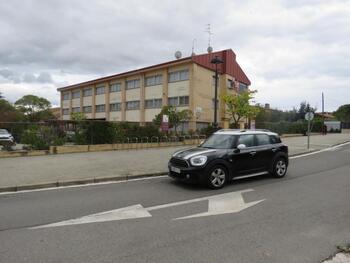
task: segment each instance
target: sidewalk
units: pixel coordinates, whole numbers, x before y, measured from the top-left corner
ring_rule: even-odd
[[[154,149],[131,150],[79,153],[71,154],[51,155],[32,157],[10,158],[4,158],[0,159],[0,191],[12,191],[44,187],[51,187],[76,184],[99,182],[111,180],[126,180],[132,178],[155,175],[165,174],[167,171],[167,163],[171,155],[174,151],[188,147],[181,146],[179,147],[153,148]],[[311,137],[310,151],[320,150],[331,146],[345,142],[350,141],[350,134],[330,134],[325,136],[317,135]],[[290,156],[307,152],[306,147],[307,137],[301,136],[295,137],[284,138],[283,142],[289,146],[290,152]]]

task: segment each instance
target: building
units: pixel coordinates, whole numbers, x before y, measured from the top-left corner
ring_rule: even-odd
[[[216,56],[222,59],[224,63],[218,65],[219,76],[218,87],[218,94],[236,93],[248,89],[250,81],[237,62],[235,53],[231,49],[206,54],[196,55],[114,75],[64,87],[58,89],[61,95],[61,120],[69,120],[71,113],[80,112],[85,113],[87,119],[96,119],[100,120],[136,122],[142,125],[152,122],[153,118],[161,111],[162,106],[169,105],[175,106],[179,109],[190,109],[193,113],[193,119],[181,126],[185,129],[200,129],[213,122],[214,108],[214,79],[215,66],[210,61]],[[225,104],[220,100],[218,104],[218,119],[220,127],[228,127],[228,122],[225,118]]]

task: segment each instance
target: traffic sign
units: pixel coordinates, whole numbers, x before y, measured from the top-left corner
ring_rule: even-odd
[[[307,112],[305,115],[305,120],[309,121],[313,120],[314,116],[313,112]]]

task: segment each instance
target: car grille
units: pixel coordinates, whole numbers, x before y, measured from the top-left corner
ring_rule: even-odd
[[[182,168],[187,168],[188,166],[188,164],[185,160],[177,158],[172,157],[174,158],[171,158],[170,163],[174,166]]]

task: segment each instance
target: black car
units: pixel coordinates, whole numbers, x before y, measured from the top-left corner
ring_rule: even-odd
[[[197,147],[176,152],[172,156],[168,164],[169,171],[169,175],[174,178],[182,180],[199,182],[208,186],[214,189],[222,188],[226,182],[234,178],[257,175],[268,173],[278,178],[284,177],[287,171],[288,163],[288,146],[282,143],[278,134],[267,131],[247,130],[219,130]]]

